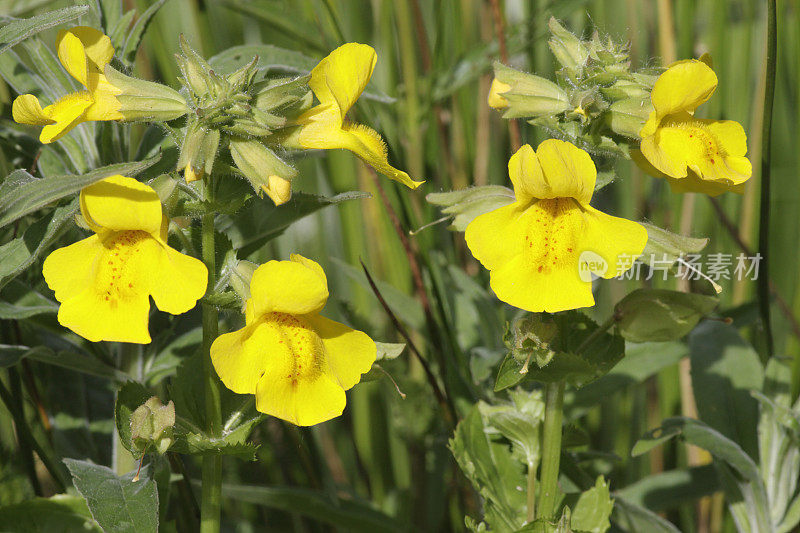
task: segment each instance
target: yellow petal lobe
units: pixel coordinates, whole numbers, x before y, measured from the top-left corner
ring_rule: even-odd
[[[80,198],[81,210],[84,218],[93,230],[139,230],[156,235],[160,233],[162,222],[162,206],[157,193],[150,187],[132,178],[115,175],[84,188],[81,192]]]
[[[328,297],[328,290],[326,280],[320,276],[317,270],[297,261],[278,261],[272,260],[258,267],[253,274],[250,285],[251,297],[247,304],[249,311],[256,317],[272,312],[280,312],[296,315],[301,315],[318,312],[324,307]]]
[[[12,107],[12,117],[16,123],[42,126],[56,123],[51,119],[44,114],[38,99],[34,95],[28,94],[17,97],[14,101]]]

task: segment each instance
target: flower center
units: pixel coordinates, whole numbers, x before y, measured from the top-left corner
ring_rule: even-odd
[[[529,207],[529,225],[525,238],[525,247],[523,253],[526,262],[533,267],[536,272],[547,275],[553,269],[558,269],[566,265],[575,265],[574,258],[581,221],[580,212],[572,198],[554,198],[538,200]]]
[[[324,349],[321,339],[314,329],[302,318],[297,316],[278,312],[272,312],[264,316],[265,323],[280,346],[284,355],[288,356],[286,378],[296,385],[298,380],[315,376],[322,372],[324,360]]]
[[[102,299],[114,305],[120,300],[125,300],[139,293],[142,288],[138,286],[140,280],[137,276],[137,268],[135,261],[145,243],[151,236],[145,231],[135,230],[117,232],[113,234],[104,241],[105,253],[100,257],[96,277],[96,287]]]

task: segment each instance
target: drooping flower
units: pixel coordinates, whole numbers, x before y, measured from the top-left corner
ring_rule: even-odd
[[[347,111],[353,106],[371,78],[377,59],[376,51],[366,44],[348,43],[334,50],[312,70],[309,85],[320,103],[300,116],[297,121],[302,126],[297,138],[302,147],[310,149],[346,149],[354,153],[382,174],[413,189],[417,188],[424,181],[414,181],[407,173],[394,168],[388,162],[386,145],[378,133],[365,125],[352,123],[346,120]]]
[[[716,196],[726,190],[741,192],[741,185],[752,176],[752,165],[745,155],[747,151],[745,131],[736,121],[700,119],[694,117],[695,109],[710,98],[717,86],[718,80],[712,68],[703,61],[693,59],[673,64],[658,78],[651,93],[651,100],[654,110],[640,132],[641,142],[641,154],[656,171],[651,173],[658,177],[666,177],[674,192],[701,192]]]
[[[197,259],[180,253],[167,245],[168,219],[163,213],[160,199],[152,188],[132,178],[116,175],[84,188],[80,196],[81,211],[84,219],[95,235],[53,252],[44,260],[43,271],[45,280],[61,304],[58,313],[59,323],[92,342],[104,340],[145,344],[151,341],[148,329],[150,295],[160,310],[177,315],[189,311],[206,291],[208,273],[204,264]]]
[[[40,142],[47,144],[59,139],[77,125],[87,121],[100,121],[119,120],[124,117],[120,112],[120,104],[116,97],[122,91],[110,84],[103,73],[103,69],[110,61],[115,52],[109,37],[94,28],[81,26],[59,32],[56,42],[58,58],[67,72],[84,86],[87,90],[69,94],[48,106],[42,108],[37,98],[31,94],[20,95],[13,103],[12,112],[14,120],[19,123],[44,126],[40,135]]]
[[[546,140],[540,144],[536,152],[527,144],[511,157],[508,167],[516,198],[513,203],[477,217],[466,228],[465,239],[472,253],[490,272],[490,285],[499,299],[516,307],[533,312],[555,312],[594,305],[591,287],[591,273],[610,279],[629,269],[635,257],[641,255],[647,240],[646,230],[637,223],[605,214],[590,206],[596,179],[596,168],[589,155],[570,143],[558,140]]]
[[[246,303],[246,323],[245,328],[219,336],[211,346],[211,357],[217,373],[226,387],[239,394],[255,394],[257,410],[301,426],[315,425],[341,415],[346,403],[345,392],[359,382],[361,375],[369,370],[376,357],[376,345],[366,334],[319,315],[328,298],[327,278],[318,263],[293,253],[288,261],[270,261],[255,269],[250,285],[251,296]]]

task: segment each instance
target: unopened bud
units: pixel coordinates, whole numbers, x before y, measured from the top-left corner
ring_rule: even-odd
[[[489,106],[495,109],[503,109],[508,107],[508,102],[501,94],[510,90],[511,86],[500,81],[495,77],[492,82],[487,100]]]
[[[266,194],[278,205],[287,202],[291,195],[291,180],[297,175],[297,171],[282,160],[271,150],[261,143],[255,140],[243,138],[230,138],[230,152],[237,167],[248,180],[255,191],[259,194]]]
[[[220,133],[218,129],[203,128],[196,119],[188,124],[177,166],[178,169],[184,169],[185,179],[189,182],[199,179],[204,175],[210,174],[212,170],[220,140]]]
[[[189,110],[186,100],[180,93],[164,85],[124,75],[107,64],[104,71],[109,83],[122,91],[116,97],[120,104],[120,112],[126,121],[141,121],[166,122],[185,115]]]
[[[269,198],[272,199],[276,206],[278,206],[288,202],[291,197],[291,181],[287,180],[276,175],[271,175],[268,179],[268,184],[262,188]]]
[[[505,102],[503,118],[552,116],[571,109],[569,98],[566,92],[553,82],[544,78],[516,70],[499,63],[494,63],[496,86],[493,82],[493,88],[502,89],[509,88],[502,91],[502,96],[496,95]],[[490,101],[492,98],[492,91],[490,91]]]

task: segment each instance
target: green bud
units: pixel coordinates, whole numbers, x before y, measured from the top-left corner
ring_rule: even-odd
[[[192,120],[187,127],[177,166],[178,170],[185,170],[185,175],[187,182],[193,181],[200,178],[205,174],[210,174],[215,160],[220,140],[220,132],[216,129],[205,128],[196,120]]]
[[[633,98],[645,99],[649,99],[650,95],[650,89],[637,82],[630,80],[619,80],[608,87],[601,87],[600,90],[602,94],[613,101],[622,100]]]
[[[104,73],[109,83],[122,91],[116,98],[121,104],[120,111],[126,120],[133,121],[139,120],[157,122],[166,122],[185,115],[189,110],[186,100],[180,93],[164,85],[127,76],[114,69],[111,65],[106,65]]]
[[[230,152],[235,164],[248,180],[253,188],[259,195],[266,194],[278,205],[284,203],[289,200],[291,193],[290,182],[297,175],[297,171],[278,157],[275,153],[260,142],[251,139],[232,137],[230,141]]]
[[[254,98],[253,105],[258,109],[265,112],[270,112],[305,105],[306,101],[311,104],[313,97],[308,85],[310,75],[297,78],[286,78],[266,80],[255,85],[253,89]]]
[[[242,137],[263,137],[268,135],[272,132],[271,128],[262,125],[248,117],[249,118],[236,119],[230,124],[222,127],[223,130],[230,135]]]
[[[175,423],[175,409],[172,400],[165,405],[157,397],[153,396],[131,414],[131,442],[136,450],[143,453],[152,445],[160,455],[165,453],[173,442],[173,430]]]
[[[223,92],[225,88],[222,84],[223,80],[214,74],[209,63],[190,46],[183,35],[181,34],[179,38],[179,44],[183,54],[181,55],[176,55],[177,61],[182,74],[182,80],[184,84],[195,97],[199,98],[208,94],[216,96]],[[227,85],[226,81],[223,85]]]
[[[554,17],[551,17],[548,24],[552,36],[548,43],[552,52],[561,65],[566,68],[572,70],[582,69],[586,63],[589,53],[586,47],[580,39],[570,32],[565,29]]]
[[[639,133],[653,110],[649,95],[645,98],[631,98],[617,101],[610,106],[608,115],[608,122],[612,131],[623,136],[635,139],[639,139]]]
[[[503,118],[551,116],[571,109],[568,94],[556,84],[544,78],[516,70],[499,63],[494,63],[495,78],[500,82],[511,87],[500,94],[508,103]]]
[[[152,180],[147,184],[156,191],[162,204],[168,204],[177,186],[177,182],[170,174],[162,174]]]
[[[252,61],[230,74],[227,78],[227,82],[232,86],[235,91],[245,91],[252,83],[254,78],[258,71],[257,66],[258,60],[258,56],[255,56]]]

